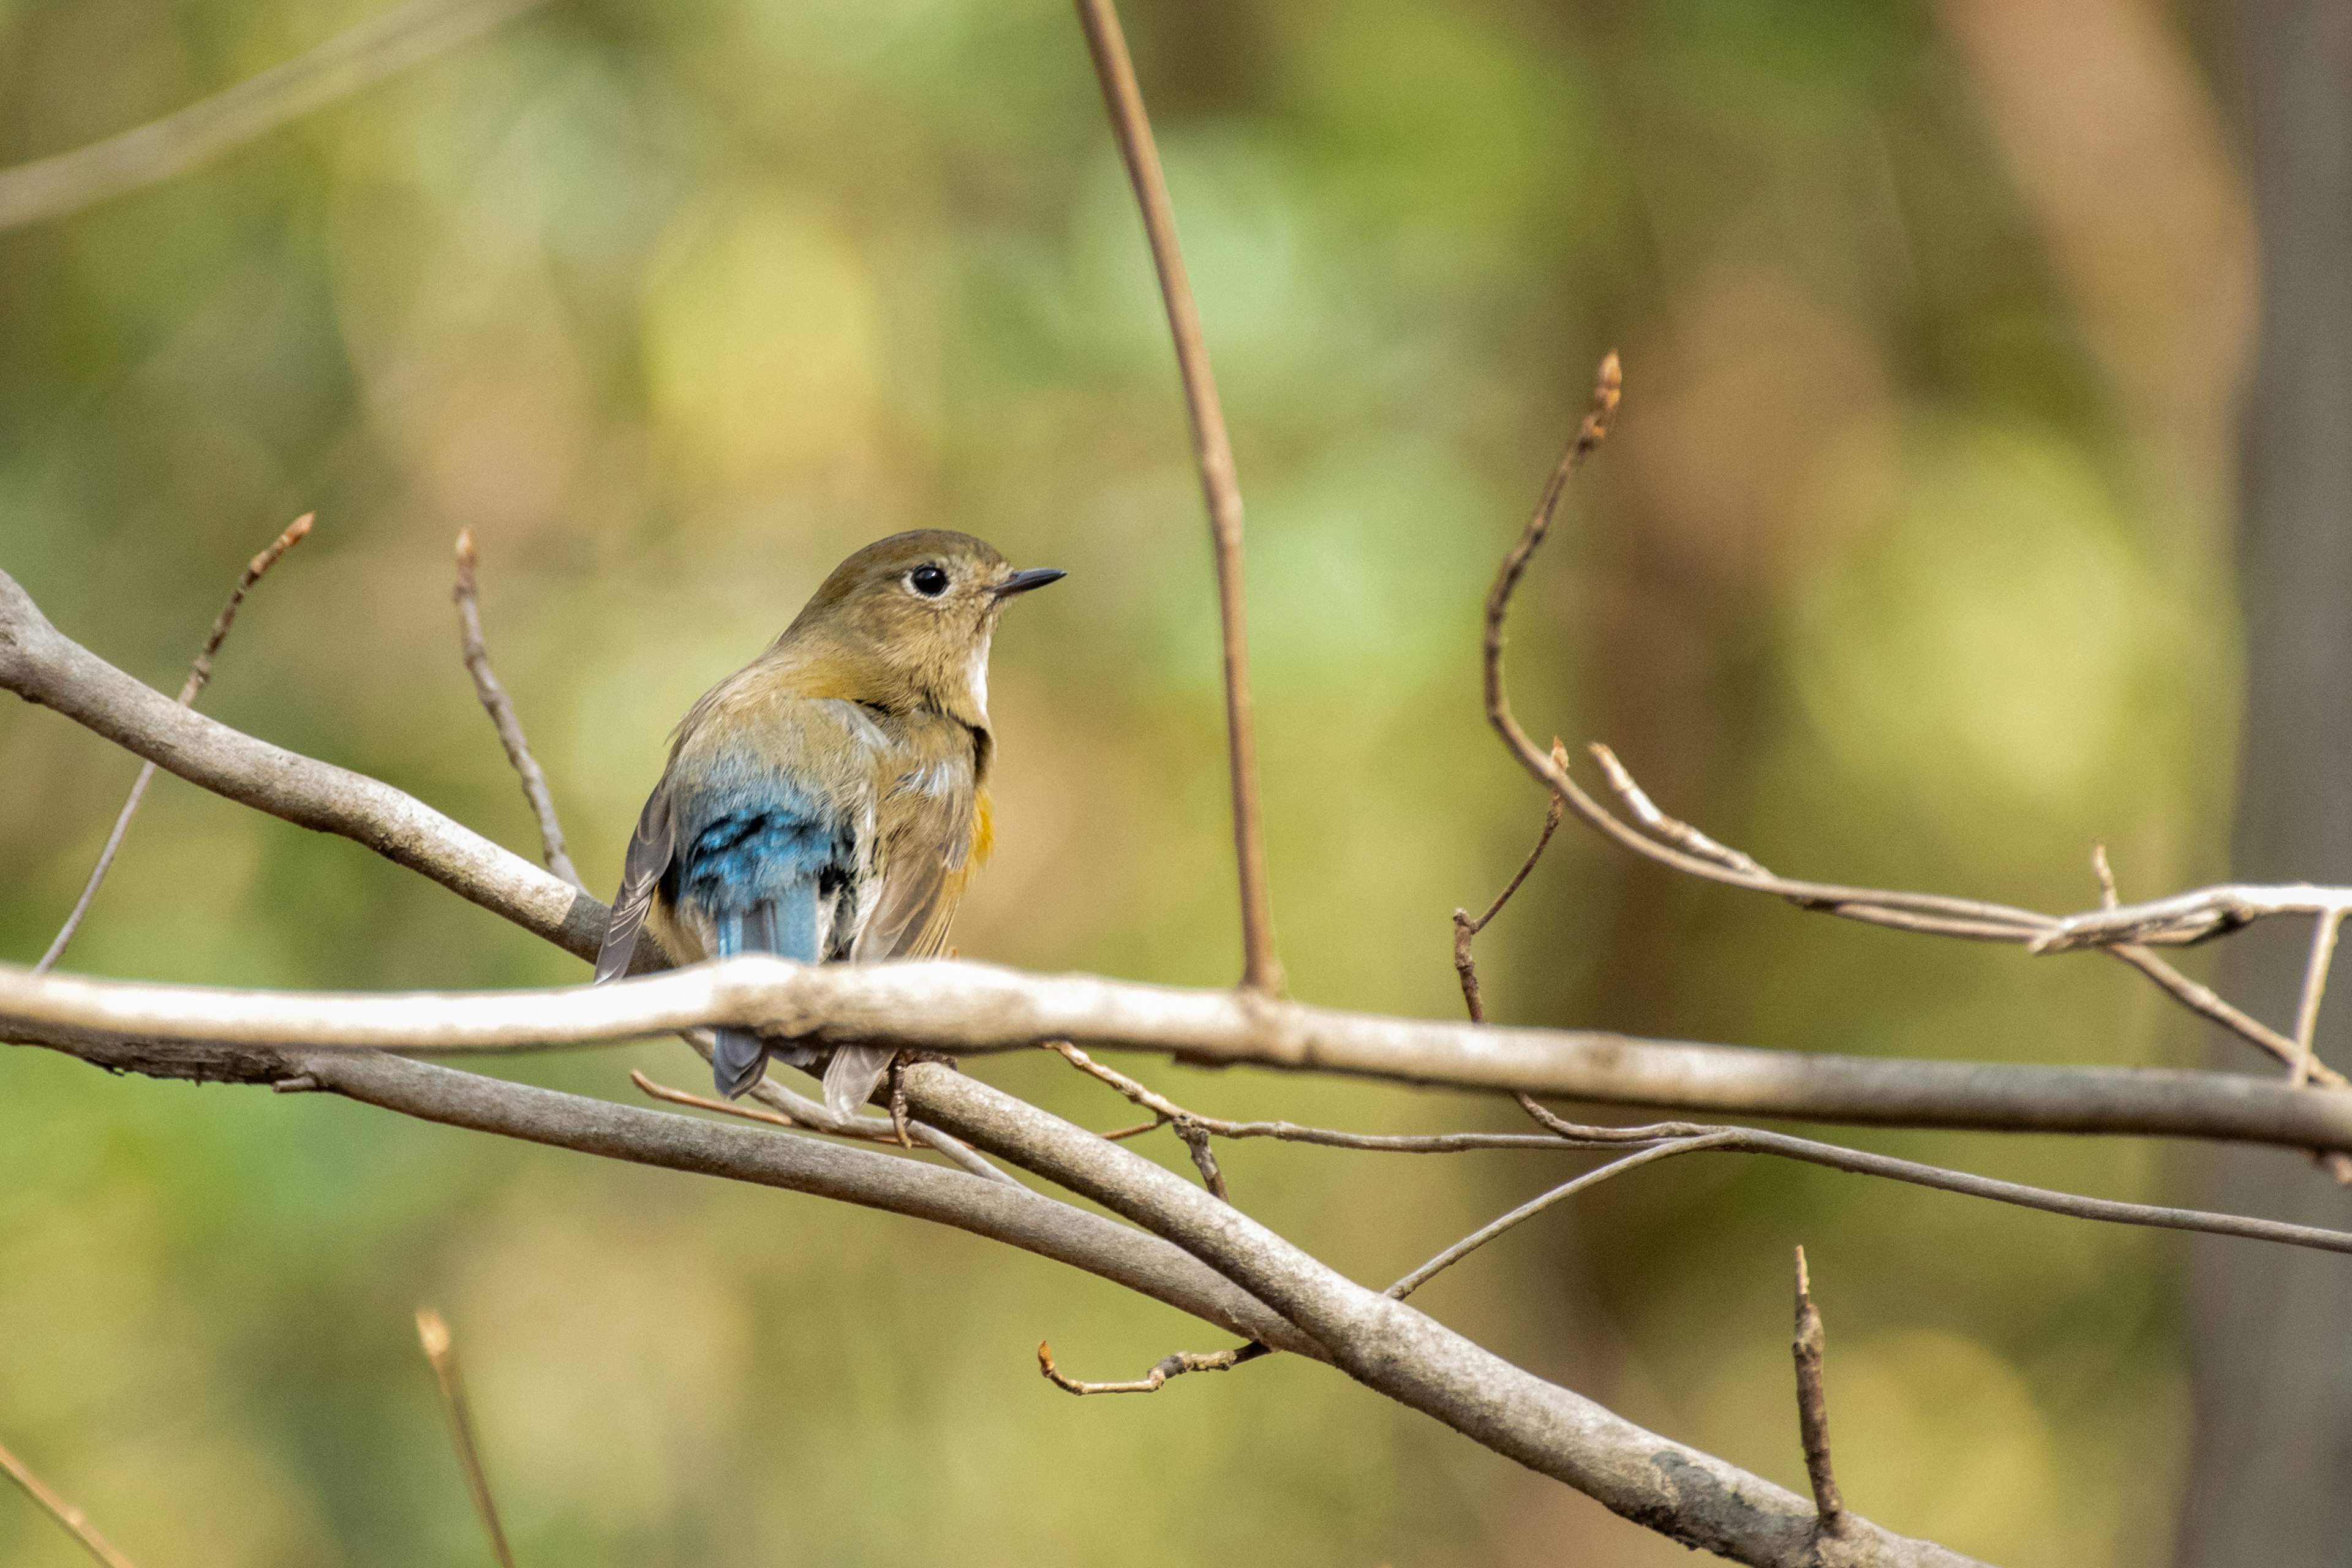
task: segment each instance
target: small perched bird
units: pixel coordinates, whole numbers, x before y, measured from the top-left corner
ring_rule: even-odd
[[[1056,569],[1013,570],[990,544],[960,531],[917,531],[887,537],[844,560],[766,652],[698,699],[677,729],[667,766],[639,817],[596,964],[598,984],[625,973],[643,926],[680,963],[764,951],[805,963],[932,955],[940,951],[964,889],[992,847],[988,783],[994,747],[987,710],[987,668],[992,634],[1006,600],[1064,577]],[[732,1029],[719,1031],[713,1066],[718,1090],[731,1100],[758,1080],[771,1054],[794,1066],[811,1066],[818,1051]],[[826,1101],[845,1116],[871,1096],[893,1058],[887,1047],[836,1048],[824,1077]]]

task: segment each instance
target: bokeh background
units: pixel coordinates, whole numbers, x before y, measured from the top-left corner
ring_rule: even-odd
[[[1610,346],[1625,354],[1625,411],[1519,601],[1513,671],[1529,727],[1612,742],[1666,805],[1784,870],[2078,908],[2095,899],[2088,847],[2107,841],[2128,897],[2220,868],[2240,652],[2228,572],[2232,421],[2252,321],[2252,238],[2203,38],[2154,0],[1538,5],[1527,0],[1131,0],[1127,8],[1250,500],[1251,607],[1277,920],[1294,992],[1318,1003],[1451,1015],[1448,919],[1517,864],[1543,805],[1476,717],[1478,601]],[[230,724],[388,780],[530,854],[531,826],[456,655],[450,545],[475,531],[489,636],[591,882],[607,887],[675,717],[774,633],[837,557],[896,529],[954,525],[1072,577],[1010,616],[995,655],[1002,852],[957,930],[966,956],[1206,985],[1237,972],[1208,549],[1158,296],[1074,18],[1049,0],[565,0],[182,180],[0,240],[0,559],[70,636],[171,690],[244,559],[304,510],[319,527],[250,601],[204,705]],[[1053,1265],[909,1221],[469,1136],[321,1100],[110,1079],[43,1051],[0,1053],[0,1433],[146,1567],[471,1563],[482,1555],[409,1319],[427,1300],[450,1315],[520,1559],[533,1563],[1672,1563],[1685,1552],[1328,1373],[1279,1360],[1139,1400],[1070,1401],[1035,1376],[1040,1337],[1081,1375],[1121,1376],[1214,1333]],[[2187,1442],[2177,1242],[1769,1163],[1695,1159],[1639,1174],[1547,1215],[1428,1289],[1436,1315],[1663,1431],[1801,1489],[1787,1356],[1789,1247],[1806,1243],[1829,1326],[1837,1458],[1849,1500],[1885,1524],[2020,1565],[2161,1563]],[[1675,880],[1568,832],[1481,951],[1498,1017],[1860,1054],[2125,1062],[2192,1060],[2194,1034],[2116,966],[1907,939]],[[163,779],[66,963],[100,973],[295,988],[568,984],[583,966],[365,853]],[[11,0],[0,5],[0,162],[77,146],[244,79],[366,15],[355,0]],[[1497,1156],[1415,1161],[1247,1145],[1227,1158],[1241,1202],[1360,1279],[1383,1281],[1556,1176],[1559,1165]],[[67,721],[0,705],[0,955],[29,963],[71,903],[136,764]],[[1151,1082],[1205,1110],[1399,1130],[1512,1124],[1491,1100],[1138,1062]],[[2119,1197],[2182,1196],[2186,1166],[2145,1144],[1857,1132],[1855,1142]],[[510,1065],[519,1077],[625,1098],[631,1066],[691,1086],[699,1064],[664,1042]],[[973,1070],[1106,1127],[1127,1108],[1043,1058]],[[0,1560],[41,1568],[79,1561],[47,1520],[0,1498]]]

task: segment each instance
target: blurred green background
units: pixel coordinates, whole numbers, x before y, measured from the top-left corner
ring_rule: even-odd
[[[1328,1005],[1451,1016],[1448,912],[1486,900],[1525,850],[1543,804],[1477,719],[1475,642],[1483,588],[1611,346],[1626,357],[1625,411],[1519,602],[1513,670],[1529,728],[1612,742],[1664,805],[1786,871],[2080,908],[2100,838],[2133,897],[2219,868],[2239,652],[2227,571],[2231,420],[2252,305],[2244,199],[2191,28],[2156,4],[1130,2],[1127,8],[1250,499],[1252,620],[1277,921],[1295,993]],[[591,882],[606,888],[675,717],[772,635],[841,554],[899,528],[954,525],[1072,578],[1010,616],[995,655],[1002,850],[957,929],[966,956],[1204,985],[1237,972],[1208,548],[1158,295],[1073,16],[1047,0],[564,0],[193,175],[0,240],[0,559],[70,636],[171,690],[245,558],[305,510],[318,531],[253,596],[204,705],[229,724],[386,779],[530,854],[533,832],[456,654],[450,544],[475,531],[490,638]],[[1053,1265],[909,1221],[469,1136],[321,1100],[109,1079],[60,1056],[0,1053],[0,1434],[146,1567],[482,1561],[409,1314],[439,1303],[468,1363],[491,1473],[525,1563],[1673,1563],[1685,1552],[1323,1370],[1279,1360],[1139,1400],[1068,1400],[1035,1375],[1041,1336],[1082,1376],[1120,1377],[1217,1334]],[[2021,1565],[2162,1562],[2186,1434],[2173,1241],[1794,1168],[1707,1158],[1646,1172],[1547,1215],[1428,1289],[1434,1314],[1658,1429],[1801,1489],[1787,1356],[1789,1247],[1806,1243],[1827,1322],[1838,1463],[1850,1503],[1890,1526]],[[1901,938],[1674,879],[1569,831],[1481,951],[1497,1017],[1862,1054],[2128,1062],[2190,1059],[2192,1031],[2117,966]],[[366,853],[163,779],[65,965],[100,973],[291,987],[461,987],[573,983],[583,967]],[[65,150],[216,91],[367,15],[355,0],[0,0],[0,163]],[[1384,1282],[1563,1169],[1515,1156],[1409,1161],[1251,1144],[1226,1158],[1238,1200],[1360,1279]],[[136,764],[65,721],[0,704],[0,955],[30,963],[73,900]],[[1201,1110],[1391,1130],[1515,1125],[1492,1100],[1128,1063]],[[1858,1132],[1855,1142],[2119,1197],[2179,1195],[2182,1165],[2147,1144]],[[512,1065],[518,1076],[626,1099],[630,1066],[690,1087],[701,1068],[674,1041]],[[1128,1108],[1042,1057],[973,1070],[1104,1127]],[[47,1520],[0,1497],[0,1560],[42,1568],[79,1561]]]

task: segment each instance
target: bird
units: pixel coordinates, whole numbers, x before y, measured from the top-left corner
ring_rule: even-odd
[[[597,984],[625,973],[644,930],[680,963],[761,951],[806,963],[937,955],[942,950],[959,901],[994,844],[988,782],[997,749],[988,713],[988,665],[993,634],[1007,602],[1066,576],[1058,568],[1015,569],[989,543],[964,532],[922,529],[885,537],[844,559],[767,650],[702,695],[675,730],[666,769],[639,816],[595,965]],[[718,1030],[712,1066],[718,1092],[731,1100],[761,1079],[769,1058],[812,1068],[819,1049],[732,1028]],[[888,1047],[838,1047],[823,1074],[825,1101],[836,1116],[849,1117],[873,1093],[896,1056]]]

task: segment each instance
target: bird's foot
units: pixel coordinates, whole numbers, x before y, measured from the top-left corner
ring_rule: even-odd
[[[908,1067],[921,1062],[939,1063],[955,1070],[959,1065],[954,1058],[941,1053],[914,1048],[903,1048],[895,1055],[887,1070],[889,1090],[888,1108],[894,1131],[902,1147],[911,1152],[913,1145],[908,1130],[908,1109],[902,1075]]]

